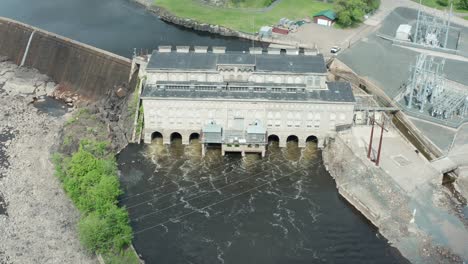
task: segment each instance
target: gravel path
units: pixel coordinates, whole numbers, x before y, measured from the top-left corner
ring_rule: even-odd
[[[0,142],[1,147],[8,162],[1,163],[3,176],[0,180],[0,194],[6,205],[6,212],[0,215],[0,263],[97,263],[93,256],[88,255],[80,245],[76,231],[76,224],[80,215],[63,191],[59,181],[53,176],[53,167],[49,160],[50,154],[50,148],[58,138],[58,133],[66,117],[55,118],[37,110],[30,102],[33,96],[42,95],[50,91],[53,86],[47,83],[48,78],[34,70],[19,68],[13,64],[0,61],[0,134],[8,130],[13,131],[14,136]]]

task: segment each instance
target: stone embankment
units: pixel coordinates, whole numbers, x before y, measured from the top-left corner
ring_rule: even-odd
[[[197,21],[192,19],[186,18],[182,18],[177,16],[165,9],[161,7],[154,5],[153,1],[145,0],[131,0],[141,5],[151,12],[157,15],[161,20],[190,29],[206,32],[223,36],[228,37],[235,37],[249,40],[253,40],[259,42],[269,43],[287,46],[295,47],[308,48],[312,49],[316,46],[291,40],[273,38],[265,38],[267,37],[260,38],[259,36],[231,29],[218,25],[214,25]]]
[[[11,130],[14,136],[4,142],[0,142],[3,147],[5,157],[8,161],[8,166],[3,167],[3,175],[0,179],[0,195],[5,199],[6,211],[0,214],[0,263],[96,263],[95,258],[86,253],[80,245],[75,227],[80,215],[64,192],[59,181],[54,175],[53,166],[50,161],[50,149],[58,139],[60,130],[68,114],[60,117],[52,116],[37,109],[32,102],[34,97],[39,98],[51,93],[56,85],[47,76],[40,74],[37,70],[21,68],[10,62],[0,62],[0,134]]]
[[[424,199],[421,197],[415,198],[416,192],[412,194],[405,192],[394,179],[384,171],[372,165],[368,164],[354,153],[339,135],[335,140],[331,141],[323,151],[323,159],[326,167],[336,182],[337,188],[340,194],[378,228],[380,233],[408,259],[413,263],[464,263],[462,258],[446,247],[436,243],[433,238],[434,234],[425,232],[417,222],[415,222],[413,209],[418,199]],[[443,191],[436,191],[425,203],[430,204],[436,207],[447,208],[449,203],[444,195]],[[418,219],[423,218],[424,213],[418,212]],[[437,230],[433,231],[437,234]]]

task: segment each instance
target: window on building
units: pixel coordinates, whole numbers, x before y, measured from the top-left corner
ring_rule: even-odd
[[[257,92],[266,92],[266,88],[262,87],[254,87],[254,91]]]
[[[281,127],[281,121],[280,120],[276,120],[275,123],[275,127]]]
[[[289,93],[293,93],[297,92],[296,88],[288,88],[285,90]]]
[[[271,88],[272,92],[277,93],[281,93],[282,89],[280,88],[272,88],[272,90]]]
[[[316,77],[315,79],[315,83],[314,86],[316,87],[320,87],[320,82],[321,78],[320,77]]]

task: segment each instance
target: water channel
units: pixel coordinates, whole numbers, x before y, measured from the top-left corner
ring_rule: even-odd
[[[135,247],[146,263],[403,263],[407,262],[378,232],[368,221],[341,198],[336,190],[334,181],[324,168],[320,153],[312,142],[302,151],[293,143],[288,143],[288,148],[279,149],[274,142],[269,148],[266,158],[262,159],[257,155],[229,155],[222,157],[219,150],[209,150],[203,159],[198,141],[194,139],[189,146],[184,146],[177,140],[170,146],[163,146],[159,139],[148,145],[130,145],[122,151],[118,157],[124,194],[120,202],[128,207],[135,235],[134,242]],[[159,45],[222,45],[231,50],[245,50],[252,44],[248,41],[221,37],[195,32],[164,23],[137,5],[126,0],[0,0],[0,15],[21,21],[121,55],[129,57],[135,48],[151,50]]]

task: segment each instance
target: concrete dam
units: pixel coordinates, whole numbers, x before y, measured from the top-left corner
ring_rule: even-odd
[[[0,17],[0,56],[5,56],[18,65],[35,68],[40,72],[49,76],[65,90],[77,93],[91,100],[100,98],[106,94],[108,90],[118,86],[127,86],[129,82],[131,63],[130,59],[54,34],[10,19]]]

